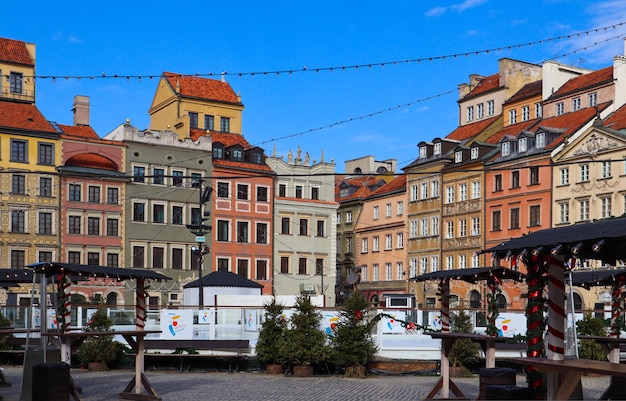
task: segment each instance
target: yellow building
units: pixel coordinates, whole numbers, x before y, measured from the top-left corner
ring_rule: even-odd
[[[230,85],[224,81],[164,72],[159,83],[149,112],[151,120],[150,125],[151,129],[160,130],[170,130],[176,132],[180,138],[190,137],[190,129],[202,129],[213,132],[242,133],[242,113],[244,108],[240,96],[236,95]]]
[[[58,260],[59,239],[58,232],[59,222],[58,180],[56,169],[60,159],[59,131],[41,113],[35,105],[35,45],[15,40],[0,38],[0,74],[9,78],[0,80],[0,168],[4,172],[0,176],[1,195],[0,232],[0,267],[20,269],[33,262]]]

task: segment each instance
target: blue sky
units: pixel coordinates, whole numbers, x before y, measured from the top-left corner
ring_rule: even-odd
[[[228,72],[226,78],[244,102],[243,133],[249,142],[284,156],[299,146],[318,161],[323,148],[326,161],[333,159],[337,164],[336,172],[344,172],[344,161],[371,154],[378,159],[396,158],[401,168],[417,157],[417,142],[447,135],[458,125],[457,84],[467,82],[470,74],[490,75],[497,72],[497,60],[506,57],[539,64],[548,59],[595,69],[611,65],[613,56],[623,54],[626,25],[563,40],[539,41],[626,22],[626,1],[532,0],[523,3],[492,0],[414,1],[325,1],[306,2],[270,1],[211,2],[192,0],[182,3],[115,0],[88,6],[88,2],[38,0],[23,7],[20,18],[2,18],[0,36],[37,44],[37,76],[145,76],[141,79],[37,79],[37,105],[47,118],[62,124],[73,124],[72,105],[74,95],[89,95],[91,104],[91,124],[101,137],[128,119],[140,129],[149,128],[148,111],[161,73],[165,71],[187,74]],[[306,66],[307,72],[243,75],[237,73],[300,70]],[[368,67],[312,71],[316,69],[374,64]],[[531,42],[535,44],[508,49],[508,46]],[[467,53],[472,55],[441,58],[439,56]],[[421,62],[391,62],[426,59]]]

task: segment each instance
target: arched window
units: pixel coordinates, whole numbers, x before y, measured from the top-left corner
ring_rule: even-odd
[[[481,306],[481,297],[480,293],[476,290],[472,290],[470,293],[470,308],[480,308]]]
[[[581,296],[578,293],[574,292],[573,295],[573,299],[574,309],[575,311],[579,311],[583,309],[583,304]]]
[[[112,293],[107,294],[106,301],[106,305],[117,305],[117,296],[118,294],[114,292],[110,292]]]
[[[505,310],[507,306],[507,302],[505,296],[501,294],[497,294],[495,298],[497,306],[499,310]]]
[[[362,174],[362,172],[361,168],[358,168],[358,167],[354,169],[354,174],[358,175]]]
[[[377,295],[373,295],[370,300],[372,306],[377,307],[378,307],[379,303],[379,297]]]

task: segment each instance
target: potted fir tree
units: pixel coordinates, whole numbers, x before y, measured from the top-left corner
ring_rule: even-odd
[[[285,362],[292,364],[294,376],[309,376],[313,374],[313,364],[321,363],[327,358],[328,350],[326,343],[327,337],[324,331],[320,329],[322,315],[311,302],[308,296],[304,295],[299,295],[296,301],[295,307],[296,311],[292,316],[290,320],[290,324],[282,351],[285,358]]]
[[[113,336],[108,334],[99,336],[90,336],[81,344],[78,350],[78,357],[81,362],[88,365],[89,370],[96,371],[107,370],[107,363],[115,360],[120,356],[120,352],[123,352],[122,347],[118,346],[119,343],[113,340]],[[111,319],[107,316],[105,309],[98,309],[92,316],[84,329],[87,332],[112,332],[111,327],[112,323]]]
[[[283,373],[283,356],[281,353],[284,347],[287,328],[287,324],[283,314],[284,310],[283,305],[277,302],[275,298],[272,298],[271,302],[264,304],[264,318],[255,349],[255,353],[257,358],[260,363],[266,366],[266,373],[277,374]]]
[[[340,314],[338,323],[332,328],[330,342],[332,349],[332,359],[340,368],[344,368],[346,377],[360,377],[364,378],[366,374],[366,363],[375,355],[377,348],[371,335],[373,327],[376,323],[377,319],[370,319],[368,307],[369,303],[360,293],[354,292],[345,302]]]
[[[467,372],[470,365],[478,361],[479,354],[475,344],[469,339],[456,339],[450,350],[450,359],[451,363],[450,376],[462,376]],[[474,328],[471,319],[470,315],[462,305],[461,305],[458,311],[451,315],[451,319],[450,323],[452,332],[465,333],[472,333]]]

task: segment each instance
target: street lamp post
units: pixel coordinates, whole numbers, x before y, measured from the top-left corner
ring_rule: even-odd
[[[192,257],[196,257],[197,259],[199,271],[199,299],[198,303],[200,311],[204,306],[202,275],[203,257],[210,252],[209,247],[205,244],[206,240],[205,235],[211,232],[212,226],[203,224],[205,221],[210,220],[210,211],[203,211],[203,205],[211,199],[212,190],[213,190],[211,186],[205,186],[203,191],[203,186],[204,180],[199,179],[193,182],[194,184],[198,184],[199,192],[199,217],[191,224],[187,224],[186,227],[192,234],[196,235],[197,246],[192,246],[191,251]]]

